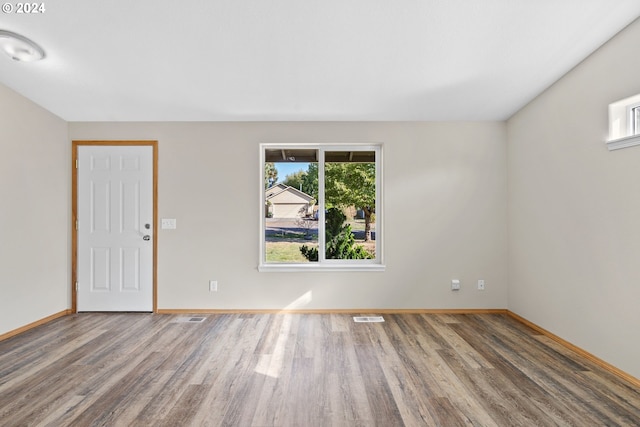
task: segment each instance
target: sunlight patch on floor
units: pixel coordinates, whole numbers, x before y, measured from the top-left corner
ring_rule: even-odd
[[[280,375],[282,370],[286,345],[289,338],[292,320],[292,315],[284,315],[284,318],[279,333],[277,341],[274,348],[273,353],[269,354],[261,355],[258,363],[255,369],[255,372],[274,378],[278,378]]]

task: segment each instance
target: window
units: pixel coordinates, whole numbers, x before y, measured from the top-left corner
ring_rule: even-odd
[[[613,103],[609,105],[609,139],[607,143],[609,150],[614,150],[634,146],[640,144],[640,94]]]
[[[335,144],[313,145],[289,145],[263,144],[260,148],[261,152],[260,251],[260,271],[341,270],[384,270],[382,251],[382,145],[341,145]]]
[[[640,134],[640,105],[636,105],[630,108],[630,121],[631,135],[636,135]]]

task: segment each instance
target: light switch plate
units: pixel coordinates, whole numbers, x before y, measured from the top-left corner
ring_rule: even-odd
[[[164,218],[162,219],[161,220],[161,228],[164,229],[176,229],[177,227],[177,223],[176,219],[168,218]]]

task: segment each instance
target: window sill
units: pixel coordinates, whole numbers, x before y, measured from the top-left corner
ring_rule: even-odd
[[[385,271],[386,266],[382,264],[352,265],[326,264],[322,265],[304,264],[262,264],[258,266],[258,272],[322,272],[343,272],[347,271],[356,272],[381,272]]]
[[[638,135],[634,135],[616,139],[607,141],[606,143],[609,150],[610,151],[626,148],[638,145],[640,145],[640,134],[636,134]]]

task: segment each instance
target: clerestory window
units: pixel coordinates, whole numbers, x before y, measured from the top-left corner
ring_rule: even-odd
[[[631,135],[636,135],[640,134],[640,105],[637,105],[630,108],[630,119]]]
[[[615,150],[640,145],[640,94],[613,103],[609,105],[609,137],[607,143],[609,150]]]

